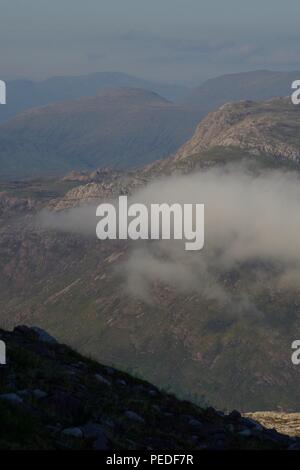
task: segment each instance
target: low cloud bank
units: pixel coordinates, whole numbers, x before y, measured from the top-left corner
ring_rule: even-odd
[[[205,242],[204,249],[198,252],[185,252],[182,241],[144,241],[132,242],[131,252],[128,260],[122,268],[129,292],[149,300],[153,283],[159,281],[175,287],[179,293],[199,292],[209,298],[224,302],[228,299],[228,293],[224,286],[224,276],[233,270],[248,269],[253,283],[261,284],[268,277],[278,289],[298,289],[300,278],[300,179],[297,173],[290,173],[278,171],[265,171],[255,175],[244,167],[213,168],[193,175],[165,178],[149,184],[131,197],[128,203],[137,202],[148,205],[152,203],[205,203]],[[96,206],[74,208],[64,213],[44,213],[40,219],[44,225],[56,229],[96,237]]]

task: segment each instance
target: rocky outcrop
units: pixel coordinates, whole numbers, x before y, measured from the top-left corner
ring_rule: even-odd
[[[255,155],[263,154],[275,157],[296,160],[300,160],[300,141],[299,137],[300,125],[300,109],[291,103],[290,98],[281,98],[259,103],[250,101],[244,101],[236,103],[227,103],[201,121],[192,138],[180,148],[175,157],[175,161],[184,159],[214,147],[235,147],[246,150]]]
[[[271,429],[275,429],[279,432],[293,436],[300,436],[300,413],[276,412],[277,411],[272,412],[271,411],[267,412],[260,412],[248,413],[244,415],[259,422],[264,426]]]
[[[20,198],[12,196],[4,192],[0,192],[0,217],[6,217],[10,215],[14,215],[20,213],[30,212],[34,207],[34,201],[29,198]]]

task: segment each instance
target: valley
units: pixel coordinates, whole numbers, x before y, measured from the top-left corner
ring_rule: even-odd
[[[2,183],[2,203],[0,239],[0,271],[1,327],[10,328],[21,323],[42,326],[61,341],[98,360],[133,373],[199,404],[208,402],[223,409],[237,408],[246,411],[283,409],[298,411],[299,372],[290,359],[290,346],[300,328],[299,319],[300,297],[297,289],[278,288],[278,280],[284,273],[284,267],[275,261],[249,258],[224,270],[203,271],[194,254],[193,288],[184,290],[176,278],[182,270],[181,262],[170,265],[171,278],[150,276],[150,298],[144,292],[143,259],[156,265],[158,259],[174,255],[160,247],[153,247],[154,253],[139,252],[131,242],[121,240],[98,242],[90,231],[79,233],[77,228],[44,227],[37,216],[43,208],[65,218],[68,211],[87,203],[94,204],[119,195],[137,192],[157,177],[208,171],[247,163],[251,175],[263,174],[267,171],[281,171],[298,175],[298,164],[287,149],[295,145],[297,137],[297,116],[287,145],[280,142],[286,138],[286,127],[280,133],[280,116],[286,118],[299,111],[277,100],[266,104],[239,104],[224,108],[206,118],[193,137],[175,156],[154,163],[136,171],[120,172],[73,173],[65,178],[19,183]],[[260,145],[253,154],[255,139],[251,148],[244,146],[239,136],[244,122],[247,133],[249,119],[252,123],[249,133],[253,133],[257,122],[260,130]],[[215,281],[226,294],[226,301],[211,295],[210,284]],[[216,141],[214,133],[219,121],[229,121],[224,132],[233,137],[228,141],[218,132]],[[211,141],[202,138],[198,148],[198,135],[202,136],[203,128],[212,119]],[[261,126],[261,116],[268,112],[268,126]],[[27,201],[26,209],[18,210],[17,201]],[[237,129],[234,117],[246,113],[245,120],[240,119]],[[17,198],[13,204],[4,201],[3,191],[10,198]],[[274,155],[266,152],[274,149]]]

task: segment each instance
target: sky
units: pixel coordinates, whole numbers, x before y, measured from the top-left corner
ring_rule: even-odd
[[[0,0],[0,78],[44,78],[56,75],[78,75],[102,71],[119,71],[158,81],[195,85],[208,78],[224,74],[259,69],[282,70],[300,70],[300,30],[299,26],[300,4],[298,0],[177,0]]]

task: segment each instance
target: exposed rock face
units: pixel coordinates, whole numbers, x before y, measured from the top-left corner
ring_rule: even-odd
[[[300,158],[300,108],[292,104],[290,98],[281,98],[259,103],[250,101],[225,104],[216,111],[211,113],[200,122],[192,138],[185,143],[173,156],[155,162],[135,171],[125,173],[104,168],[93,172],[72,172],[63,179],[69,181],[75,181],[80,184],[66,194],[63,200],[52,201],[51,207],[60,210],[76,206],[81,203],[100,201],[104,199],[114,198],[121,194],[131,194],[137,189],[154,179],[163,175],[169,175],[183,172],[187,173],[195,170],[209,167],[223,159],[226,161],[233,154],[240,153],[240,157],[251,156],[259,159],[263,156],[268,158],[271,164],[274,159],[281,160],[280,164],[287,162],[298,162]],[[214,162],[215,153],[217,157]]]
[[[92,172],[84,171],[78,171],[74,170],[67,174],[63,179],[63,181],[75,182],[84,183],[88,183],[100,181],[107,179],[114,179],[122,174],[122,173],[108,167],[104,167],[96,170]]]
[[[273,412],[256,412],[244,414],[247,417],[249,417],[259,422],[267,428],[275,429],[279,432],[293,436],[300,436],[300,413],[295,413]]]
[[[19,213],[25,213],[31,211],[34,207],[34,202],[29,198],[22,198],[14,197],[9,195],[4,192],[0,192],[0,218],[5,217]]]
[[[67,347],[54,342],[44,342],[40,330],[21,326],[10,332],[0,331],[0,338],[6,342],[8,351],[8,364],[0,369],[1,378],[0,391],[0,449],[44,449],[155,450],[166,451],[170,450],[257,449],[287,449],[299,445],[300,440],[283,435],[273,430],[267,430],[253,420],[243,418],[237,411],[226,415],[211,408],[200,408],[186,401],[181,401],[145,382],[111,368],[106,367],[81,356]],[[104,381],[94,380],[97,374],[110,383],[109,387]]]
[[[300,156],[300,109],[291,103],[290,98],[280,98],[261,103],[248,101],[236,103],[229,103],[224,105],[216,111],[211,113],[204,119],[200,123],[191,139],[179,149],[174,160],[181,160],[214,147],[237,147],[255,154],[266,154],[275,157],[299,160]]]

